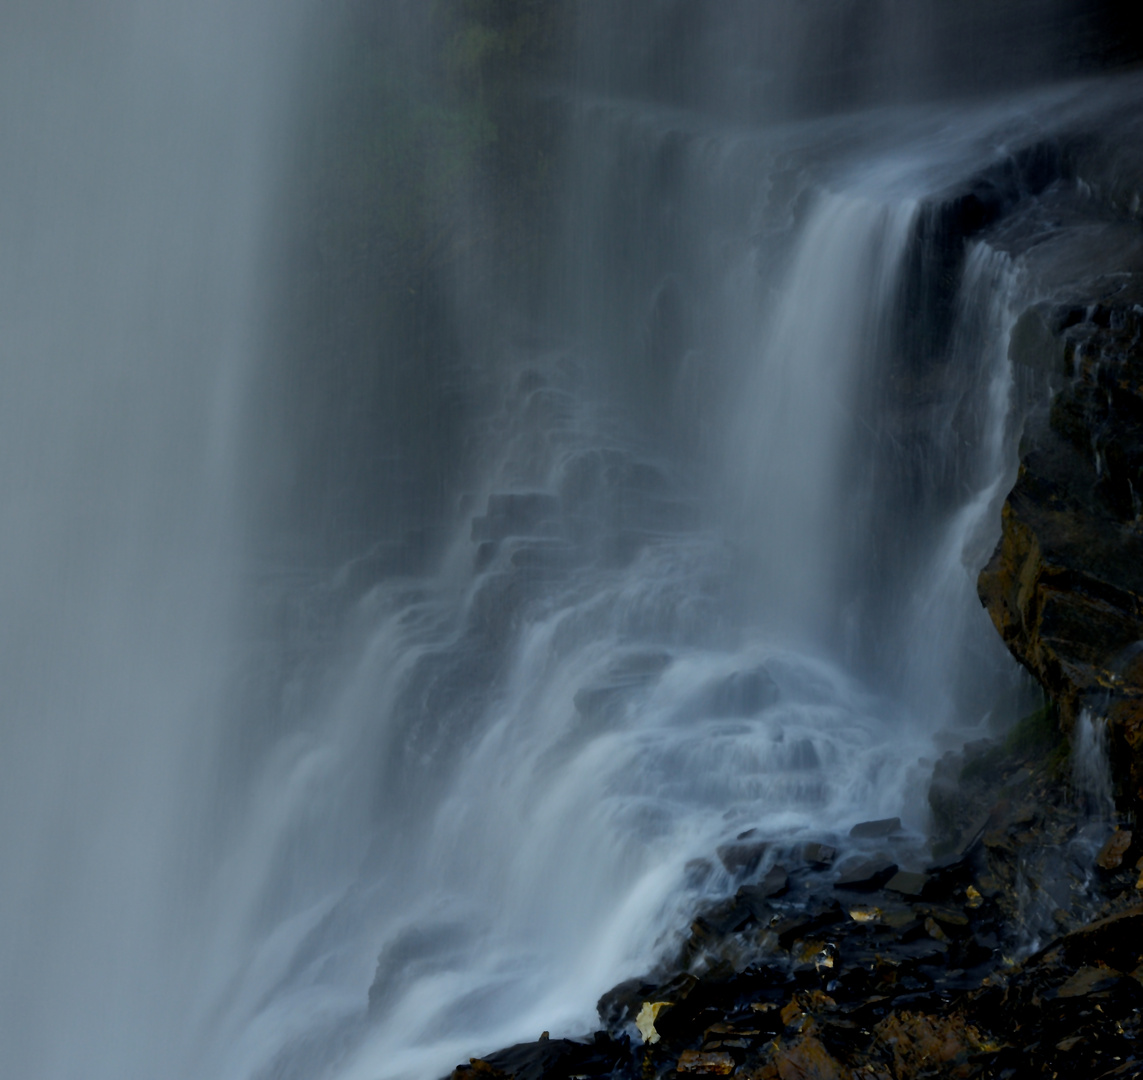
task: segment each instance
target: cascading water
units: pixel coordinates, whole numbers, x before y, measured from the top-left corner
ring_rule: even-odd
[[[262,946],[290,963],[259,1023],[285,1025],[286,1044],[266,1044],[268,1075],[307,1075],[334,1056],[339,1076],[431,1075],[472,1053],[551,1031],[590,1030],[599,993],[674,948],[696,902],[732,889],[732,875],[709,856],[746,829],[763,838],[841,837],[858,819],[901,815],[918,838],[924,830],[924,765],[942,728],[972,728],[1018,680],[975,601],[971,560],[981,558],[1009,466],[1007,336],[1018,278],[1007,256],[982,246],[970,251],[949,334],[949,366],[920,447],[903,451],[887,416],[854,408],[877,400],[896,341],[899,308],[932,158],[904,167],[891,155],[873,171],[908,192],[880,198],[866,168],[806,178],[783,207],[767,206],[768,176],[747,214],[780,218],[788,231],[770,250],[730,216],[713,226],[704,200],[744,181],[735,173],[775,154],[766,136],[702,134],[694,139],[689,206],[733,254],[696,299],[735,323],[718,329],[725,351],[705,372],[714,381],[689,402],[668,392],[661,407],[679,440],[638,421],[639,402],[622,398],[590,352],[527,345],[508,350],[498,370],[500,403],[473,424],[479,483],[436,578],[378,584],[359,602],[355,658],[265,784],[259,852],[292,849],[292,859],[323,868],[295,893],[294,914]],[[608,106],[618,159],[597,168],[623,168],[631,183],[677,131],[670,116]],[[928,470],[924,497],[950,490],[923,513],[874,499],[905,488],[914,469]],[[890,529],[902,567],[870,572]],[[651,378],[692,378],[700,361],[694,352]],[[700,430],[706,407],[723,419],[723,431]],[[954,184],[964,169],[939,169],[938,184]],[[262,886],[276,895],[285,879],[269,871]],[[969,455],[960,440],[967,428],[980,432]],[[647,159],[631,161],[631,142],[647,145]],[[601,352],[619,347],[593,327]],[[814,124],[794,138],[816,145]],[[969,133],[989,126],[969,115]]]
[[[877,108],[858,115],[758,121],[758,109],[727,107],[736,79],[713,71],[659,96],[653,70],[612,80],[593,20],[613,17],[585,4],[573,70],[584,86],[552,90],[568,114],[556,196],[562,217],[530,315],[500,306],[487,284],[452,281],[461,357],[448,373],[469,395],[455,467],[416,460],[432,440],[419,434],[398,466],[436,483],[447,537],[431,569],[383,564],[393,537],[335,569],[280,563],[293,543],[237,504],[276,470],[261,459],[290,426],[249,390],[260,341],[255,277],[279,80],[293,46],[280,18],[256,4],[123,16],[104,59],[92,61],[60,13],[30,17],[2,47],[9,102],[63,38],[93,67],[100,94],[82,97],[80,75],[26,113],[3,114],[18,194],[2,203],[4,348],[5,739],[0,857],[9,881],[0,910],[4,1073],[34,1077],[434,1077],[473,1054],[540,1034],[590,1031],[599,993],[670,953],[696,904],[735,885],[713,852],[748,829],[762,839],[840,838],[860,819],[900,815],[918,847],[924,837],[926,761],[1020,695],[1021,681],[975,599],[974,576],[997,532],[998,506],[1014,470],[1007,337],[1017,310],[1037,294],[1019,254],[977,238],[946,264],[933,223],[961,186],[1048,130],[1084,93],[1065,86],[975,105]],[[710,50],[750,14],[735,3],[707,16]],[[397,4],[377,17],[383,31],[416,32],[416,8]],[[296,435],[318,445],[335,415]],[[385,422],[398,429],[403,402],[386,402]],[[91,167],[67,170],[78,148]],[[833,106],[836,86],[810,98]]]

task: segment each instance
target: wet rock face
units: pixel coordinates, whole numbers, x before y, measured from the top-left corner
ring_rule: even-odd
[[[1106,288],[1096,303],[1036,307],[1023,316],[1013,333],[1012,354],[1016,367],[1053,386],[1050,404],[1032,413],[1025,426],[1018,479],[1004,506],[1001,541],[978,581],[979,594],[1007,645],[1057,702],[1064,727],[1069,730],[1085,707],[1109,718],[1114,745],[1113,758],[1125,766],[1136,801],[1143,788],[1143,380],[1143,290],[1122,285]]]

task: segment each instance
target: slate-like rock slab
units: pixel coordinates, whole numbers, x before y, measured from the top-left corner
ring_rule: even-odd
[[[870,859],[862,860],[843,869],[834,884],[836,888],[857,891],[873,891],[885,885],[898,871],[898,865],[887,857],[878,856]]]

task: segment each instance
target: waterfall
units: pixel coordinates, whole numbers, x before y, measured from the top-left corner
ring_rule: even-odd
[[[1027,88],[994,56],[980,78],[995,98],[944,103],[961,62],[929,72],[917,57],[942,56],[943,3],[871,33],[845,69],[797,7],[583,4],[551,76],[526,88],[560,118],[558,144],[542,165],[551,205],[542,257],[507,269],[481,249],[506,196],[442,186],[495,127],[417,100],[411,72],[430,84],[428,4],[345,5],[356,42],[379,39],[388,68],[300,59],[316,16],[302,3],[105,4],[99,16],[48,0],[13,16],[0,45],[0,133],[6,153],[0,197],[0,527],[4,752],[0,767],[0,1072],[32,1078],[433,1078],[469,1057],[519,1040],[592,1031],[599,994],[676,951],[695,906],[737,886],[716,850],[744,833],[781,843],[823,838],[842,847],[855,822],[896,815],[921,851],[930,762],[1014,707],[1024,684],[974,595],[1016,464],[1008,332],[1037,291],[1021,250],[985,232],[947,238],[948,206],[1083,106],[1085,86]],[[344,75],[353,96],[393,94],[456,138],[409,186],[451,192],[464,207],[425,244],[415,210],[401,202],[399,244],[369,217],[370,201],[429,139],[402,113],[368,149],[375,173],[287,149],[321,109],[298,101]],[[427,265],[412,312],[383,310],[389,259]],[[352,173],[328,204],[307,204],[278,173]],[[1054,32],[1038,31],[1020,78],[1052,74]],[[808,66],[774,52],[773,35],[798,42]]]
[[[1072,769],[1074,787],[1081,809],[1097,824],[1104,825],[1113,819],[1115,807],[1108,749],[1107,727],[1105,718],[1092,715],[1090,710],[1084,710],[1078,719],[1073,740]]]
[[[1010,257],[983,244],[969,250],[926,415],[909,448],[887,382],[901,346],[905,275],[919,245],[921,199],[964,173],[925,156],[904,166],[895,146],[878,162],[840,163],[774,202],[771,176],[756,169],[777,155],[771,134],[688,132],[680,156],[696,239],[721,252],[709,275],[646,273],[651,300],[633,370],[616,369],[630,340],[620,322],[594,318],[623,287],[591,273],[562,313],[576,343],[506,343],[486,411],[473,418],[471,492],[435,575],[381,580],[361,594],[338,650],[335,672],[267,766],[233,857],[265,926],[249,940],[241,1001],[253,1011],[240,1039],[269,1075],[302,1077],[334,1060],[336,1076],[434,1076],[471,1054],[550,1032],[588,1033],[599,994],[675,949],[695,904],[734,888],[714,849],[744,832],[780,841],[822,835],[843,846],[847,829],[863,818],[901,816],[917,840],[925,828],[924,765],[956,731],[976,731],[1020,681],[974,598],[974,573],[997,529],[999,501],[1012,470],[1007,339],[1022,280]],[[572,264],[608,241],[617,189],[606,176],[652,185],[661,146],[679,142],[679,118],[635,104],[588,109],[596,187],[579,191],[575,220],[600,224],[568,238]],[[658,327],[687,321],[666,307],[706,309],[720,356],[661,346]],[[739,219],[718,202],[732,188],[746,191]],[[812,145],[829,134],[813,123],[793,136]],[[771,235],[746,227],[770,214],[781,228]],[[989,125],[969,113],[965,139]]]

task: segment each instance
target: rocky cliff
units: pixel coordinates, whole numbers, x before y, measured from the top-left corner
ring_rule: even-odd
[[[1087,303],[1042,304],[1027,311],[1016,324],[1011,347],[1012,359],[1024,377],[1049,388],[1049,400],[1032,410],[1025,425],[1018,478],[1004,505],[1001,541],[978,581],[979,593],[1004,641],[1056,702],[1065,731],[1072,729],[1083,712],[1108,719],[1113,759],[1131,802],[1143,795],[1143,423],[1143,287],[1131,276],[1105,281]]]

